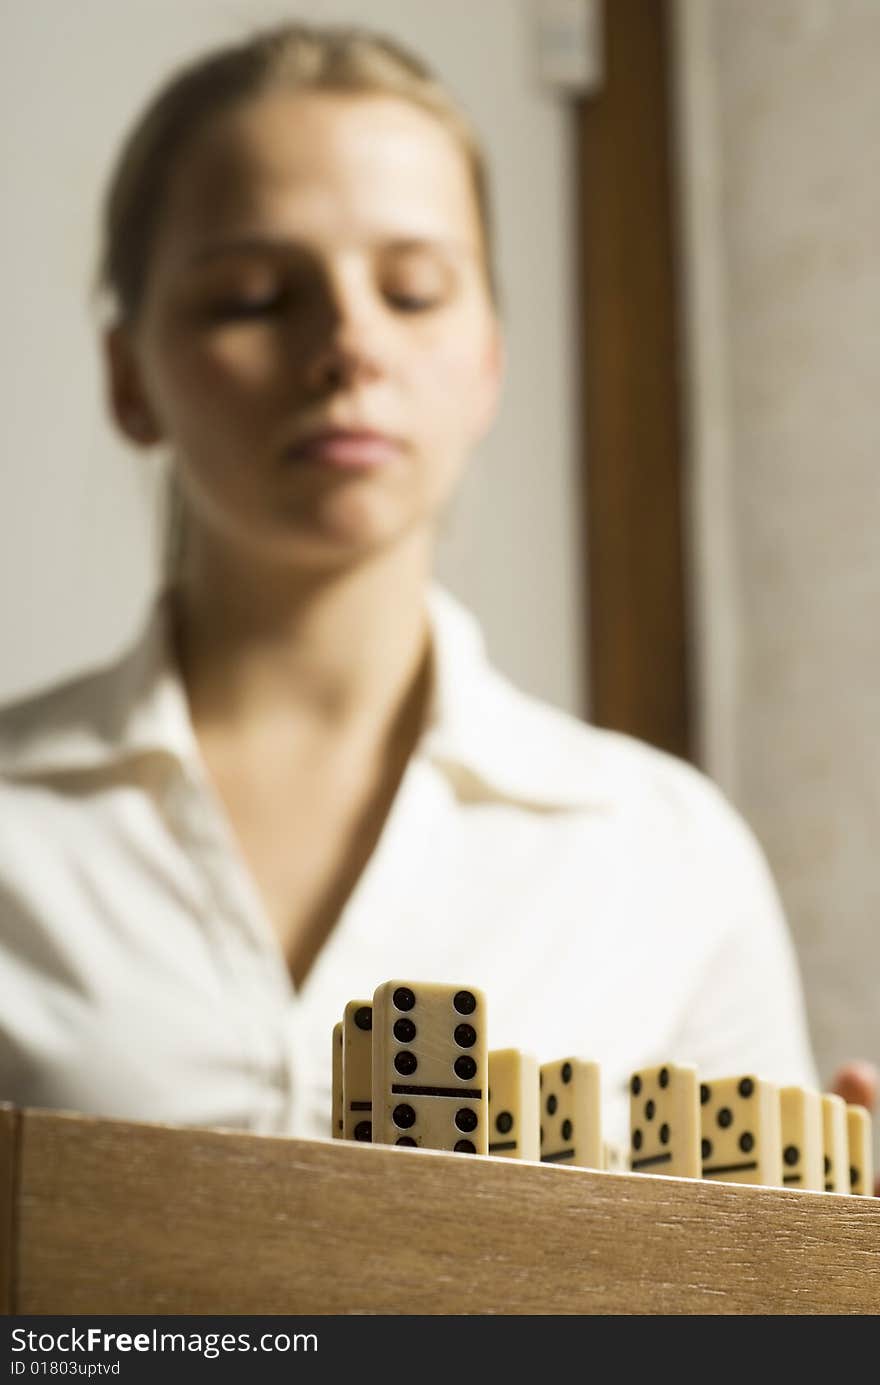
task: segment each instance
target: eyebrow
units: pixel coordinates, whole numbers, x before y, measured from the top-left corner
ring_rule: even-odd
[[[187,261],[187,265],[199,265],[230,255],[249,253],[289,254],[293,252],[301,256],[310,257],[309,247],[302,242],[282,237],[259,235],[244,235],[211,242],[200,247]],[[394,239],[381,245],[382,250],[400,253],[425,250],[446,252],[454,256],[462,256],[472,252],[472,248],[465,243],[439,237],[410,237]]]

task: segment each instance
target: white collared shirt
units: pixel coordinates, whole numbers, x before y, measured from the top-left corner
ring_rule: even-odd
[[[626,1142],[629,1075],[649,1062],[691,1061],[707,1076],[753,1072],[779,1082],[817,1086],[792,944],[765,861],[748,828],[709,781],[691,767],[634,740],[593,728],[519,692],[490,666],[475,620],[436,586],[429,602],[437,674],[431,716],[399,788],[375,851],[301,989],[294,988],[278,941],[200,756],[182,684],[170,654],[165,603],[159,600],[143,636],[119,663],[0,712],[0,1100],[134,1119],[324,1138],[330,1137],[332,1028],[349,999],[367,999],[391,977],[448,982],[485,990],[490,1048],[517,1046],[545,1061],[575,1055],[601,1063],[606,1139]]]

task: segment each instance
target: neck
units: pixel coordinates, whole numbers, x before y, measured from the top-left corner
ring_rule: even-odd
[[[392,722],[419,687],[424,691],[429,659],[426,595],[430,561],[429,543],[421,533],[344,571],[319,574],[258,567],[250,556],[238,560],[204,542],[192,543],[186,569],[173,597],[177,649],[194,723],[199,730],[239,730],[308,727],[351,738],[372,737]]]

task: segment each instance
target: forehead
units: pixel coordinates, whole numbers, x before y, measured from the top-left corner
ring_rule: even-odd
[[[330,93],[284,94],[262,97],[214,119],[185,150],[171,180],[163,223],[176,241],[191,243],[224,227],[246,228],[255,220],[307,240],[358,240],[403,236],[441,236],[477,246],[480,239],[476,208],[466,155],[451,132],[435,116],[400,98]]]

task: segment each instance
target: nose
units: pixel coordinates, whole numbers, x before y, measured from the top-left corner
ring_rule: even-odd
[[[367,292],[363,287],[334,285],[330,287],[306,348],[304,383],[307,390],[316,396],[354,387],[378,378],[382,375],[381,344],[381,328]]]
[[[342,341],[332,341],[309,359],[305,373],[305,384],[308,391],[317,395],[338,391],[377,378],[380,373],[370,355],[358,347],[351,347]]]

